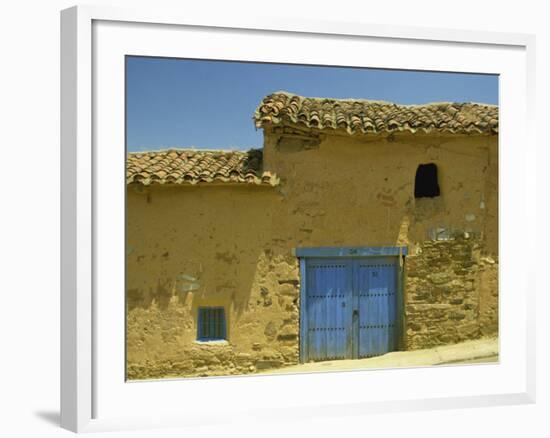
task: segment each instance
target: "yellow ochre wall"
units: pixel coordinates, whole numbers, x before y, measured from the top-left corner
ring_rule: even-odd
[[[278,187],[205,183],[197,186],[127,186],[127,375],[128,379],[238,374],[298,363],[299,301],[299,269],[293,251],[296,247],[408,245],[409,253],[405,262],[404,349],[424,348],[498,333],[498,210],[498,138],[494,136],[448,136],[402,134],[389,139],[325,135],[319,144],[311,146],[296,137],[282,137],[267,130],[264,145],[264,170],[275,172],[282,180]],[[226,309],[228,342],[197,343],[197,306],[222,306]],[[414,199],[414,179],[418,164],[436,163],[442,196],[431,199]]]

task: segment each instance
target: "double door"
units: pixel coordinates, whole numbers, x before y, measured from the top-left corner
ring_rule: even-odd
[[[365,257],[361,258],[307,258],[305,264],[305,311],[302,315],[303,328],[302,357],[304,361],[317,361],[339,359],[362,358],[380,355],[396,349],[398,340],[398,257]]]

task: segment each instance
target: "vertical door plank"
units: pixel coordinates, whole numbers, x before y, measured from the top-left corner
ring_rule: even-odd
[[[360,276],[359,274],[360,316],[359,349],[359,357],[367,357],[379,355],[395,350],[396,308],[397,266],[395,258],[378,258],[364,259],[359,262]]]
[[[339,259],[309,259],[306,265],[306,309],[308,353],[308,360],[317,360],[338,359],[347,357],[346,345],[347,335],[346,313],[349,309],[347,296],[351,291],[348,284],[349,268],[345,260]]]

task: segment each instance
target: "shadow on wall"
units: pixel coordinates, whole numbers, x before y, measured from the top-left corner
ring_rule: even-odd
[[[406,206],[397,208],[394,193],[376,194],[377,204],[373,209],[370,198],[351,200],[356,213],[343,215],[338,203],[346,204],[350,199],[334,199],[328,195],[312,201],[310,182],[303,184],[288,184],[296,194],[291,202],[285,203],[285,186],[281,191],[257,192],[239,188],[203,188],[197,187],[176,189],[164,188],[153,190],[145,196],[129,192],[127,259],[126,266],[127,291],[126,298],[128,311],[150,308],[153,304],[163,311],[173,304],[189,308],[195,319],[198,306],[223,306],[235,316],[239,317],[254,300],[265,300],[267,293],[256,286],[257,297],[251,298],[258,279],[275,275],[272,260],[285,260],[286,265],[298,263],[291,253],[295,247],[384,245],[407,244],[411,237],[422,241],[429,231],[419,224],[445,214],[444,197],[414,199],[412,195],[413,185],[409,185]]]
[[[278,203],[276,192],[270,189],[242,187],[201,186],[195,187],[162,187],[149,189],[146,194],[128,191],[126,275],[127,283],[127,312],[142,311],[155,307],[165,313],[190,312],[196,324],[198,306],[224,306],[227,314],[236,319],[244,312],[251,301],[258,263],[265,251],[269,249],[271,240],[272,215]],[[261,297],[261,290],[256,293]]]
[[[188,307],[196,316],[196,309],[201,306],[222,306],[238,315],[245,310],[249,302],[257,267],[257,260],[261,258],[259,254],[248,251],[238,257],[225,252],[216,252],[213,257],[206,257],[200,252],[189,251],[183,257],[169,261],[169,257],[159,263],[157,269],[162,277],[151,277],[157,282],[146,288],[141,289],[133,288],[127,290],[127,308],[130,312],[136,309],[148,309],[153,305],[164,311],[173,306]],[[199,262],[195,260],[206,260],[206,262]],[[170,269],[177,266],[181,269]],[[145,258],[141,263],[147,263]]]

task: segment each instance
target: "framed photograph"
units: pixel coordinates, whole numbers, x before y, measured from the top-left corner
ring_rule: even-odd
[[[527,256],[535,246],[530,230],[536,219],[527,212],[535,202],[533,120],[534,70],[534,36],[365,24],[247,18],[234,22],[183,14],[79,6],[61,11],[62,132],[62,394],[61,426],[77,432],[224,422],[247,418],[294,417],[524,403],[534,402],[534,276]]]

